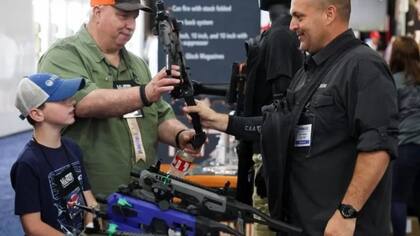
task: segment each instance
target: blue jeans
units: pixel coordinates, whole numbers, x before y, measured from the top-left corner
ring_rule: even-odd
[[[406,229],[407,207],[407,203],[409,199],[413,192],[415,180],[420,176],[420,144],[409,143],[411,144],[405,144],[398,147],[399,156],[393,163],[393,183],[392,198],[391,213],[394,236],[401,236],[405,235]]]

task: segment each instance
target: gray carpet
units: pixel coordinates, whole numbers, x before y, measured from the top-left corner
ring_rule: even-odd
[[[31,132],[25,132],[5,137],[0,139],[0,209],[0,235],[15,236],[19,235],[23,235],[23,231],[18,217],[14,215],[14,192],[12,188],[10,183],[10,179],[9,175],[11,166],[17,158],[26,143],[31,137]]]

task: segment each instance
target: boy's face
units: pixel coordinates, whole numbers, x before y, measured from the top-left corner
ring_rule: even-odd
[[[67,99],[68,100],[57,102],[46,102],[43,107],[40,111],[42,114],[42,118],[40,122],[45,123],[56,126],[66,126],[74,123],[75,121],[74,115],[75,115],[74,111],[75,109],[74,104],[75,106],[75,100],[71,98]]]

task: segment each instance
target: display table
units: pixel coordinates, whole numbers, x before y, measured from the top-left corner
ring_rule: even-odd
[[[235,189],[236,189],[237,183],[237,176],[227,175],[214,175],[202,174],[198,174],[196,175],[190,175],[185,177],[186,180],[208,187],[213,188],[223,188],[225,185],[225,183],[230,182],[230,183],[229,187]],[[169,171],[170,164],[161,164],[160,169],[161,171],[165,173]]]

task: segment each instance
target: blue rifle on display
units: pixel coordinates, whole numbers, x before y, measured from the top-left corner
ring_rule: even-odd
[[[275,230],[284,232],[301,233],[303,229],[272,219],[267,215],[249,205],[242,203],[231,197],[226,195],[224,190],[214,190],[164,173],[159,170],[159,162],[155,167],[151,167],[147,170],[143,170],[138,173],[132,173],[133,177],[137,178],[129,188],[131,193],[135,189],[140,189],[149,195],[143,194],[149,201],[156,202],[161,209],[167,209],[171,206],[181,209],[191,214],[208,218],[217,221],[235,221],[240,233],[244,235],[245,229],[245,223],[249,223],[256,222],[267,225],[271,228]],[[261,220],[256,219],[254,216],[258,216]],[[172,200],[177,198],[177,202]]]
[[[265,224],[278,231],[300,233],[301,229],[273,219],[252,207],[237,201],[232,197],[226,196],[223,192],[207,188],[169,175],[159,171],[159,162],[156,167],[152,167],[147,170],[143,170],[137,173],[132,172],[133,180],[129,185],[120,187],[118,192],[106,197],[95,196],[99,202],[107,205],[106,213],[93,208],[78,205],[76,206],[94,214],[94,229],[85,229],[85,234],[100,234],[130,236],[150,234],[157,235],[167,235],[169,229],[179,233],[183,236],[208,235],[217,232],[223,232],[237,236],[245,235],[245,223],[257,222]],[[108,227],[106,231],[100,230],[98,217],[108,220]],[[220,221],[236,221],[237,229],[232,228],[225,224],[220,223]],[[259,216],[261,220],[254,219],[254,215]]]
[[[181,42],[179,38],[179,35],[181,24],[166,11],[163,1],[159,0],[156,3],[157,12],[156,15],[154,33],[157,34],[165,52],[166,66],[166,72],[169,77],[171,74],[171,69],[172,65],[178,65],[180,68],[180,76],[179,78],[181,82],[177,85],[171,93],[171,96],[176,99],[180,98],[184,98],[187,105],[192,106],[196,104],[194,98],[194,91],[192,83],[189,77],[188,68],[183,53]],[[191,113],[193,127],[196,133],[191,143],[194,148],[198,148],[206,141],[206,134],[203,130],[200,121],[200,119],[197,113]]]
[[[102,211],[98,208],[90,207],[83,205],[75,204],[74,206],[92,214],[93,216],[93,227],[86,227],[80,235],[92,235],[90,234],[96,235],[119,236],[144,236],[147,234],[140,233],[136,233],[124,231],[119,228],[119,226],[113,223],[109,223],[107,229],[105,230],[100,227],[100,220],[102,219],[106,220],[109,219],[108,214]],[[98,199],[99,200],[103,203],[106,203],[106,200],[103,199],[101,200],[100,196]],[[69,234],[64,234],[67,236],[77,236],[79,235]]]
[[[77,204],[74,206],[84,210],[94,215],[94,228],[85,228],[84,235],[130,236],[161,235],[168,235],[169,229],[174,232],[178,232],[183,236],[206,235],[215,232],[223,232],[237,236],[244,236],[228,226],[208,218],[200,216],[195,216],[184,211],[177,209],[173,205],[171,208],[161,209],[156,203],[147,201],[140,198],[138,193],[127,194],[128,188],[126,185],[119,188],[121,192],[114,193],[107,197],[97,196],[97,200],[102,204],[107,206],[106,212],[93,208]],[[107,220],[107,230],[100,229],[99,219],[103,219]],[[76,235],[68,235],[71,236],[78,236]]]
[[[215,232],[223,232],[238,236],[244,235],[223,224],[206,217],[195,215],[172,204],[168,204],[166,208],[162,209],[159,205],[154,202],[147,201],[141,198],[142,193],[133,191],[133,192],[123,194],[126,190],[120,189],[121,192],[112,194],[107,200],[109,221],[118,226],[118,230],[122,231],[136,233],[151,233],[155,235],[167,235],[169,230],[180,233],[183,236],[206,235]]]

